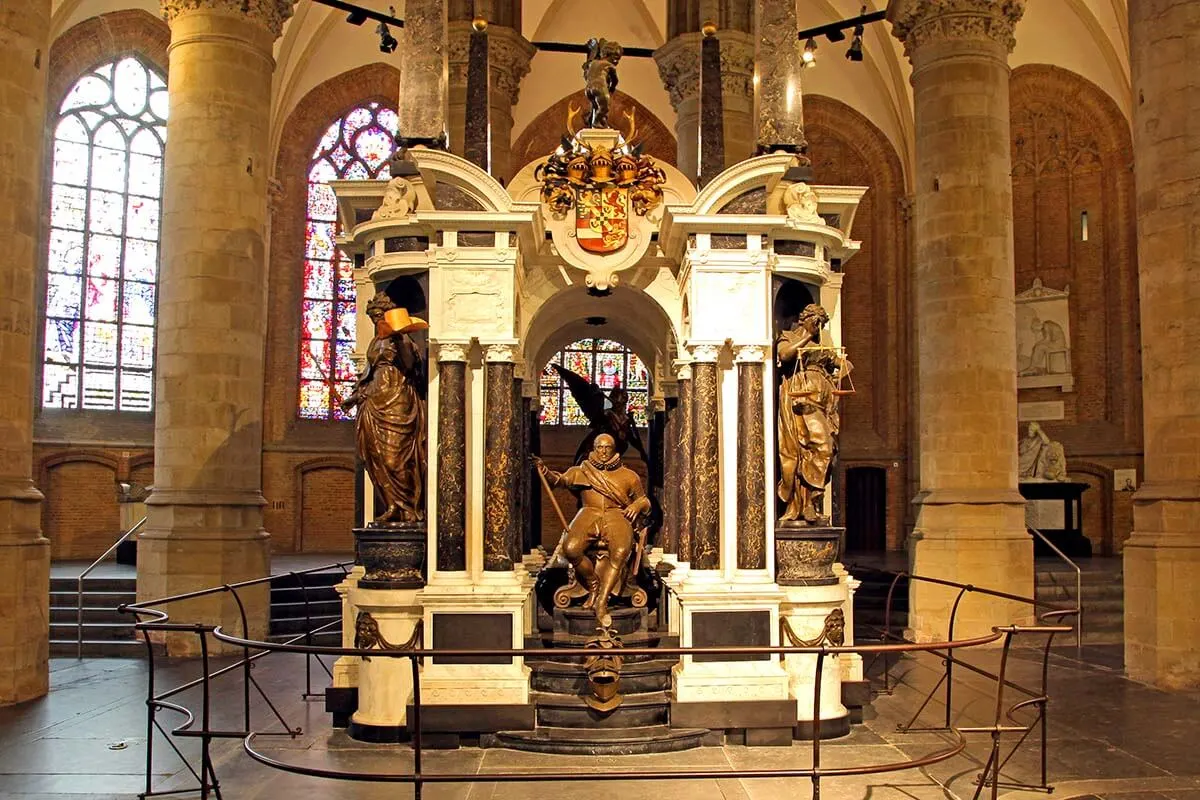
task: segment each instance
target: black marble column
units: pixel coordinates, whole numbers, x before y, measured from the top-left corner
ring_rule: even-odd
[[[489,64],[488,37],[485,23],[477,26],[470,32],[466,88],[466,110],[464,136],[464,157],[486,171],[490,171],[489,76]]]
[[[679,420],[676,444],[676,468],[678,479],[677,507],[676,516],[678,523],[676,538],[678,559],[685,562],[691,560],[691,553],[694,510],[695,479],[693,469],[693,454],[694,450],[692,409],[693,405],[692,379],[688,377],[681,377],[678,382],[679,399],[677,412]]]
[[[742,569],[766,569],[766,535],[765,446],[762,348],[745,348],[744,353],[739,353],[738,374],[737,460],[737,568]]]
[[[499,360],[505,356],[511,357],[509,347],[497,348],[501,353],[494,352],[489,346],[485,371],[484,527],[483,538],[484,570],[489,571],[511,571],[513,567],[512,549],[513,485],[512,479],[513,457],[513,417],[515,413],[512,388],[514,367],[512,362]]]
[[[438,383],[437,488],[437,541],[436,563],[438,571],[462,571],[466,569],[466,492],[466,459],[465,348],[440,346],[438,356],[439,379]]]
[[[524,419],[522,412],[521,379],[514,378],[511,385],[513,414],[511,418],[510,441],[510,466],[508,477],[510,488],[510,554],[515,564],[522,561],[523,527],[522,480],[527,459],[525,454]]]
[[[665,553],[678,554],[679,513],[678,502],[680,478],[677,465],[679,448],[678,431],[679,426],[678,399],[667,399],[667,406],[663,436],[664,444],[663,451],[664,463],[663,524],[661,539],[661,545]]]
[[[694,361],[692,365],[693,401],[693,505],[694,509],[691,569],[708,570],[720,568],[720,515],[719,454],[718,367],[715,359],[711,361]]]
[[[724,122],[721,66],[721,47],[719,39],[711,33],[716,29],[706,29],[701,45],[699,137],[699,185],[704,186],[725,168]]]

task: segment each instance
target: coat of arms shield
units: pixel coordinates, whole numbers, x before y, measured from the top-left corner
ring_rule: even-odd
[[[629,192],[628,188],[609,185],[596,188],[578,189],[576,199],[576,238],[582,248],[588,251],[600,254],[614,252],[624,246],[628,238]]]

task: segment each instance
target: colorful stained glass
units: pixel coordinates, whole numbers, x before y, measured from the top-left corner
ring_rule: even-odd
[[[90,276],[86,279],[85,296],[85,319],[91,321],[115,322],[117,318],[117,298],[118,280]]]
[[[122,348],[121,353],[123,366],[148,369],[153,366],[154,328],[147,326],[125,325],[122,328]]]
[[[587,425],[588,421],[566,387],[550,364],[560,363],[608,392],[619,385],[629,393],[628,409],[636,424],[644,427],[647,423],[649,376],[640,359],[621,343],[611,340],[590,338],[577,341],[555,355],[543,369],[540,378],[542,409],[540,419],[545,424],[570,425]]]
[[[314,260],[305,261],[304,283],[304,296],[308,298],[327,298],[331,296],[333,289],[333,281],[332,277],[333,265],[330,261]]]
[[[327,301],[305,300],[303,304],[303,330],[305,339],[330,339],[332,332],[332,303]]]
[[[135,56],[98,66],[74,84],[59,108],[53,151],[42,400],[43,406],[147,412],[152,409],[157,265],[163,148],[168,101],[165,81]]]
[[[126,323],[153,326],[155,315],[155,284],[149,283],[125,281],[122,288],[122,317]]]
[[[353,265],[341,256],[335,245],[338,233],[336,196],[326,183],[335,180],[387,178],[397,121],[395,112],[371,101],[332,123],[325,131],[313,153],[308,172],[307,218],[301,335],[299,416],[314,419],[346,419],[353,415],[340,410],[341,399],[351,390],[356,371],[352,356],[356,341],[356,290]]]
[[[157,238],[159,223],[159,202],[153,199],[135,196],[130,196],[128,200],[128,222],[126,231],[128,236],[147,239]]]

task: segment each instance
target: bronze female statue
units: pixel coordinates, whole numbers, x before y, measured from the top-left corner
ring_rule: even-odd
[[[366,353],[367,366],[342,406],[347,410],[357,407],[356,434],[357,449],[372,483],[387,504],[384,512],[375,518],[373,525],[421,521],[425,519],[424,493],[427,469],[426,438],[426,384],[424,358],[408,333],[428,327],[424,321],[409,316],[406,309],[399,308],[382,290],[367,304],[367,314],[375,326],[375,334]]]
[[[850,393],[841,389],[841,382],[851,369],[850,362],[838,353],[837,349],[818,345],[820,329],[829,321],[828,313],[820,305],[810,304],[804,308],[792,329],[781,333],[777,341],[777,363],[783,375],[779,391],[778,420],[778,448],[780,467],[777,495],[786,507],[779,519],[781,523],[803,521],[809,525],[819,522],[822,500],[837,449],[837,439],[840,427],[838,404],[841,395]]]

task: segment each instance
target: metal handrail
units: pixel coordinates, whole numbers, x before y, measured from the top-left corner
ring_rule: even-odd
[[[147,518],[143,516],[139,521],[121,535],[112,545],[77,576],[77,659],[83,659],[83,580],[120,545],[141,528],[145,523]]]
[[[1039,530],[1031,526],[1026,528],[1039,539],[1054,553],[1063,561],[1073,569],[1076,574],[1075,617],[1077,657],[1081,657],[1083,621],[1082,606],[1082,571],[1078,564],[1071,559],[1067,555]],[[1035,582],[1034,590],[1035,598],[1037,593],[1037,572],[1035,564],[1034,574]]]

